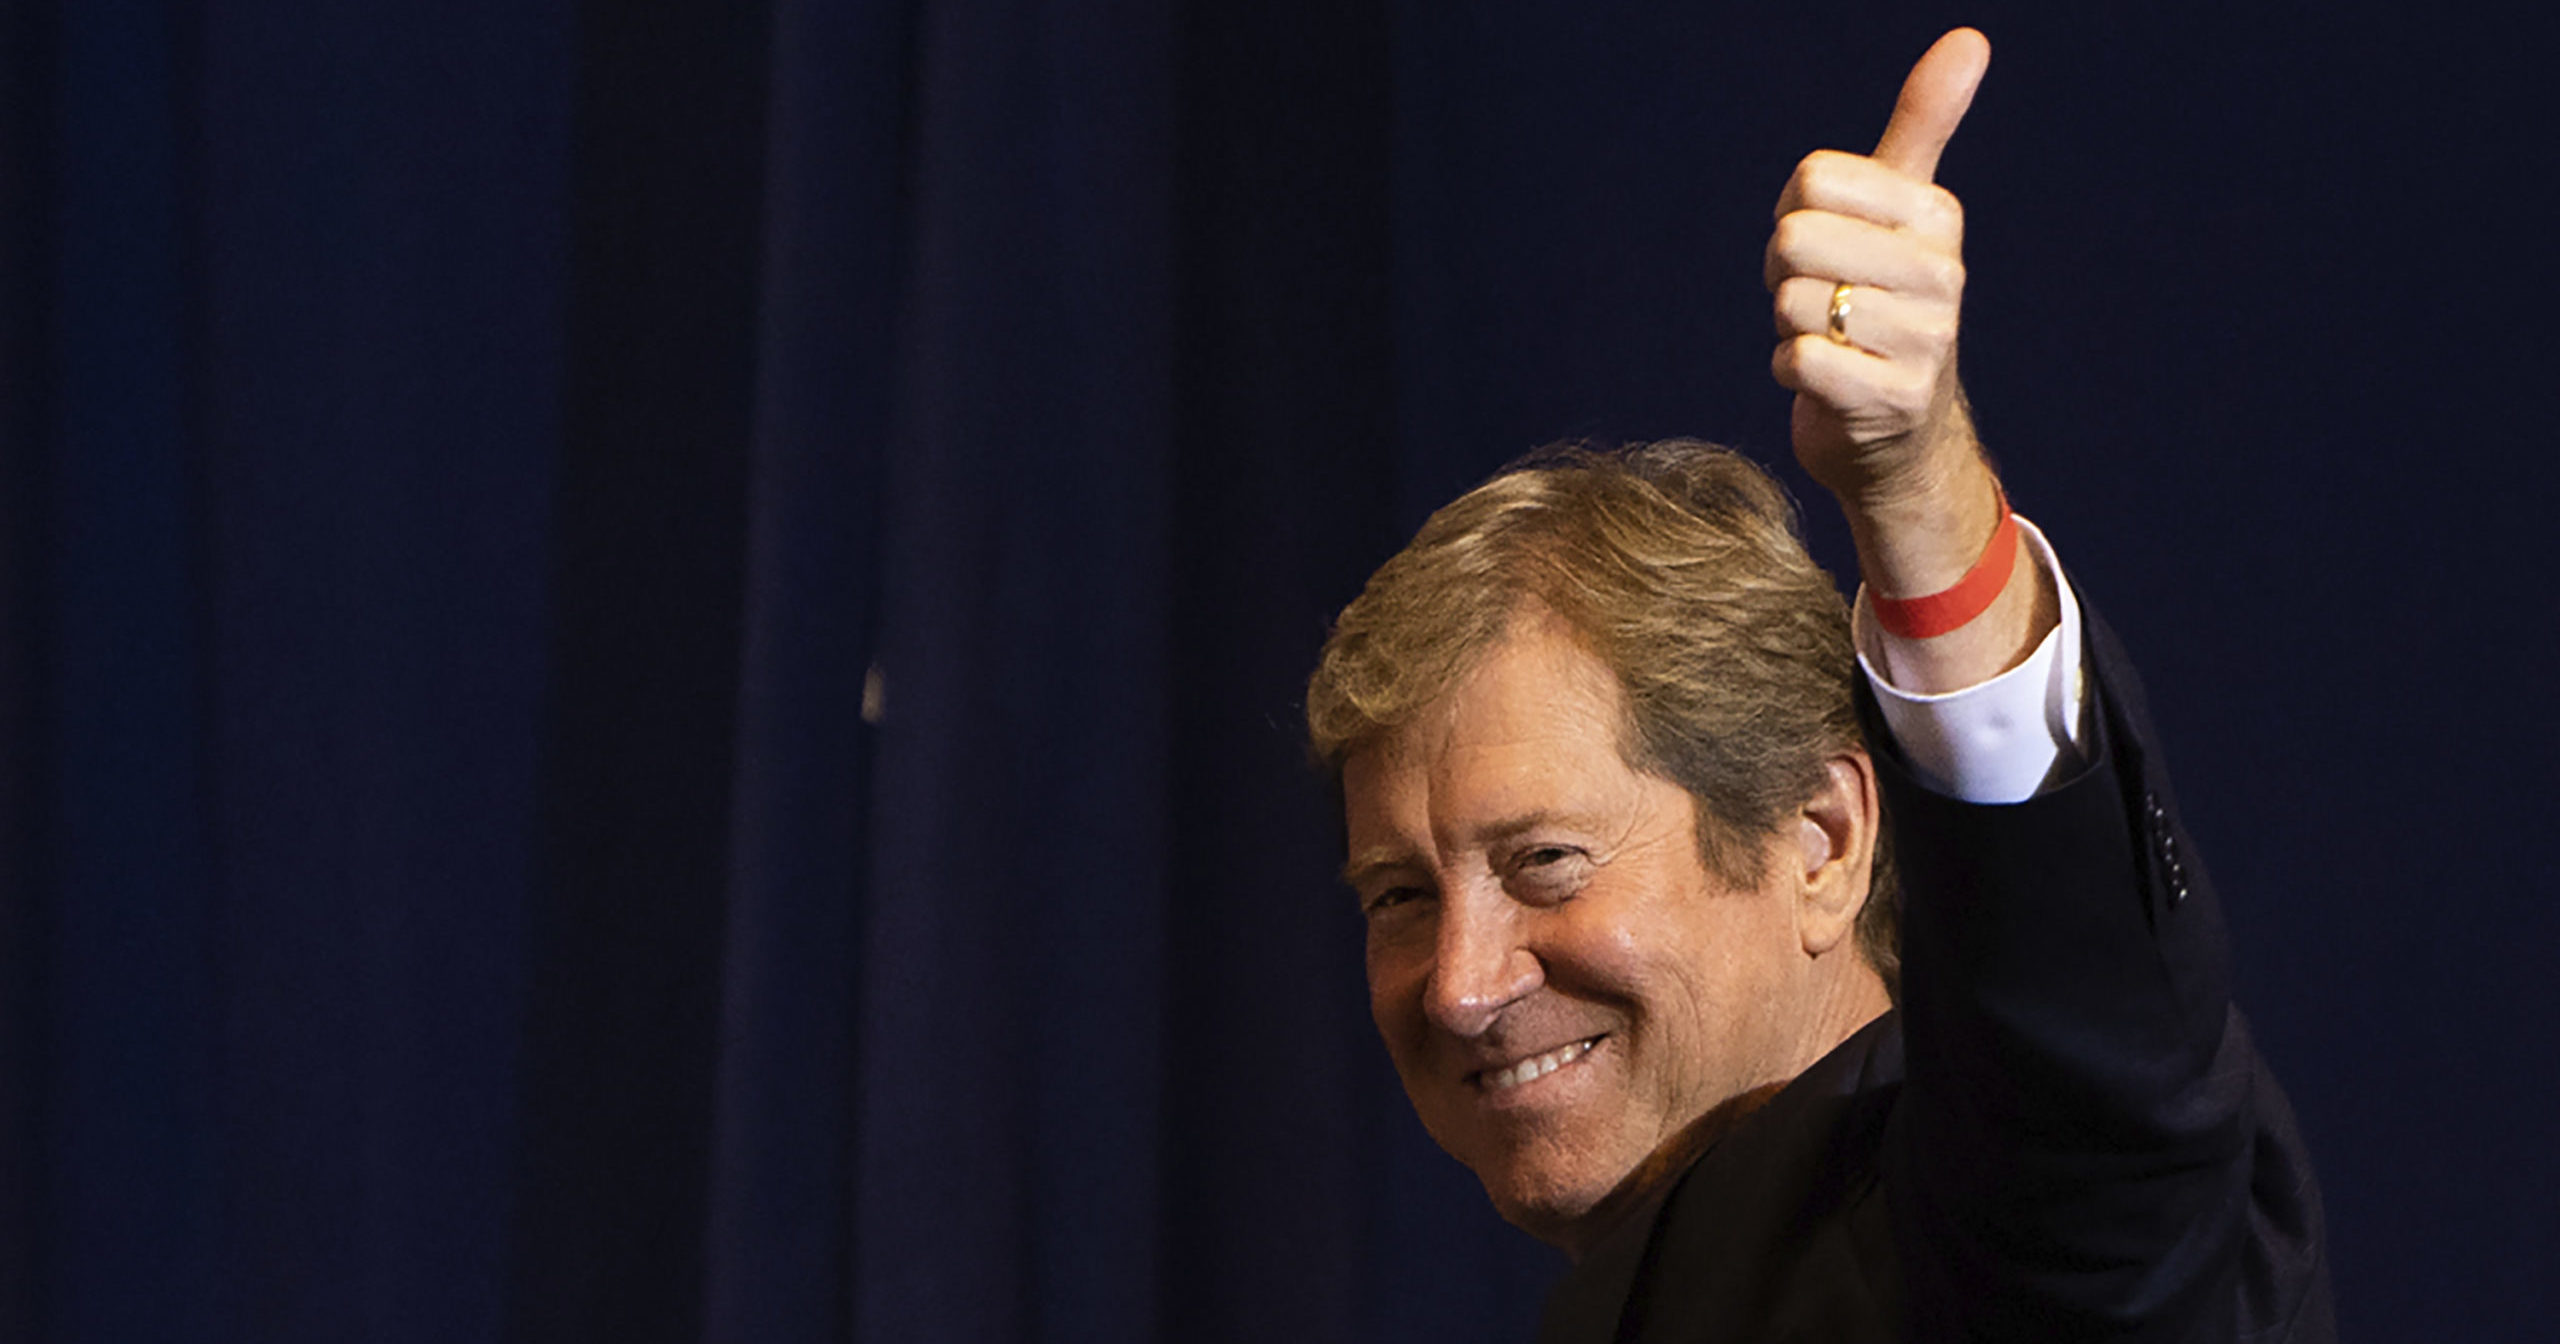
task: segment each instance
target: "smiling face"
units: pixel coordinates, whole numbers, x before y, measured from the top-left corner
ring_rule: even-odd
[[[1815,955],[1839,944],[1840,920],[1809,932],[1800,897],[1819,831],[1784,827],[1765,844],[1767,878],[1745,889],[1712,878],[1700,857],[1691,795],[1663,778],[1630,769],[1619,752],[1623,700],[1614,676],[1551,615],[1525,616],[1440,705],[1345,759],[1343,777],[1350,856],[1346,871],[1365,911],[1372,1012],[1412,1102],[1433,1137],[1476,1173],[1505,1218],[1575,1252],[1648,1187],[1678,1171],[1718,1112],[1784,1083],[1845,1033],[1826,1007]]]

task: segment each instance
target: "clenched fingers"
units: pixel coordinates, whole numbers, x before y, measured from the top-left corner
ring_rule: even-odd
[[[1819,149],[1801,161],[1783,189],[1773,214],[1780,218],[1800,210],[1812,210],[1848,216],[1906,232],[1927,245],[1954,252],[1962,247],[1963,211],[1955,194],[1926,181],[1913,179],[1870,157]]]
[[[1959,253],[1933,245],[1901,230],[1842,214],[1805,208],[1780,216],[1764,255],[1764,283],[1773,290],[1790,276],[1810,276],[1891,290],[1921,297],[1953,301],[1961,297],[1964,275]]]
[[[1780,342],[1772,355],[1772,375],[1783,387],[1826,403],[1847,422],[1844,427],[1853,443],[1908,434],[1927,420],[1938,394],[1940,365],[1886,358],[1815,335],[1801,335]]]
[[[1932,360],[1954,345],[1959,309],[1954,301],[1916,298],[1893,290],[1852,285],[1842,304],[1840,339],[1863,351],[1888,358]],[[1782,340],[1803,336],[1831,339],[1836,281],[1814,276],[1792,276],[1780,283],[1773,298],[1776,334]]]

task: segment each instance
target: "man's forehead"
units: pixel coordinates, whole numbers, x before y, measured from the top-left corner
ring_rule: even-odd
[[[1351,855],[1345,873],[1359,872],[1442,848],[1477,849],[1546,825],[1599,831],[1615,829],[1642,786],[1620,751],[1622,701],[1614,676],[1565,629],[1532,627],[1518,631],[1490,653],[1457,688],[1399,730],[1346,760],[1343,779]]]

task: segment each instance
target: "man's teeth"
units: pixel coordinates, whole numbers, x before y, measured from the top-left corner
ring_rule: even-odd
[[[1581,1057],[1596,1045],[1599,1038],[1590,1039],[1569,1044],[1483,1075],[1482,1086],[1488,1091],[1502,1091],[1536,1079]]]

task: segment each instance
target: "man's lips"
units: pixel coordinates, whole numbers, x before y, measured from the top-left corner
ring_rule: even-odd
[[[1520,1086],[1581,1060],[1606,1037],[1605,1033],[1559,1046],[1500,1067],[1483,1069],[1469,1075],[1469,1081],[1485,1093],[1501,1093]]]

